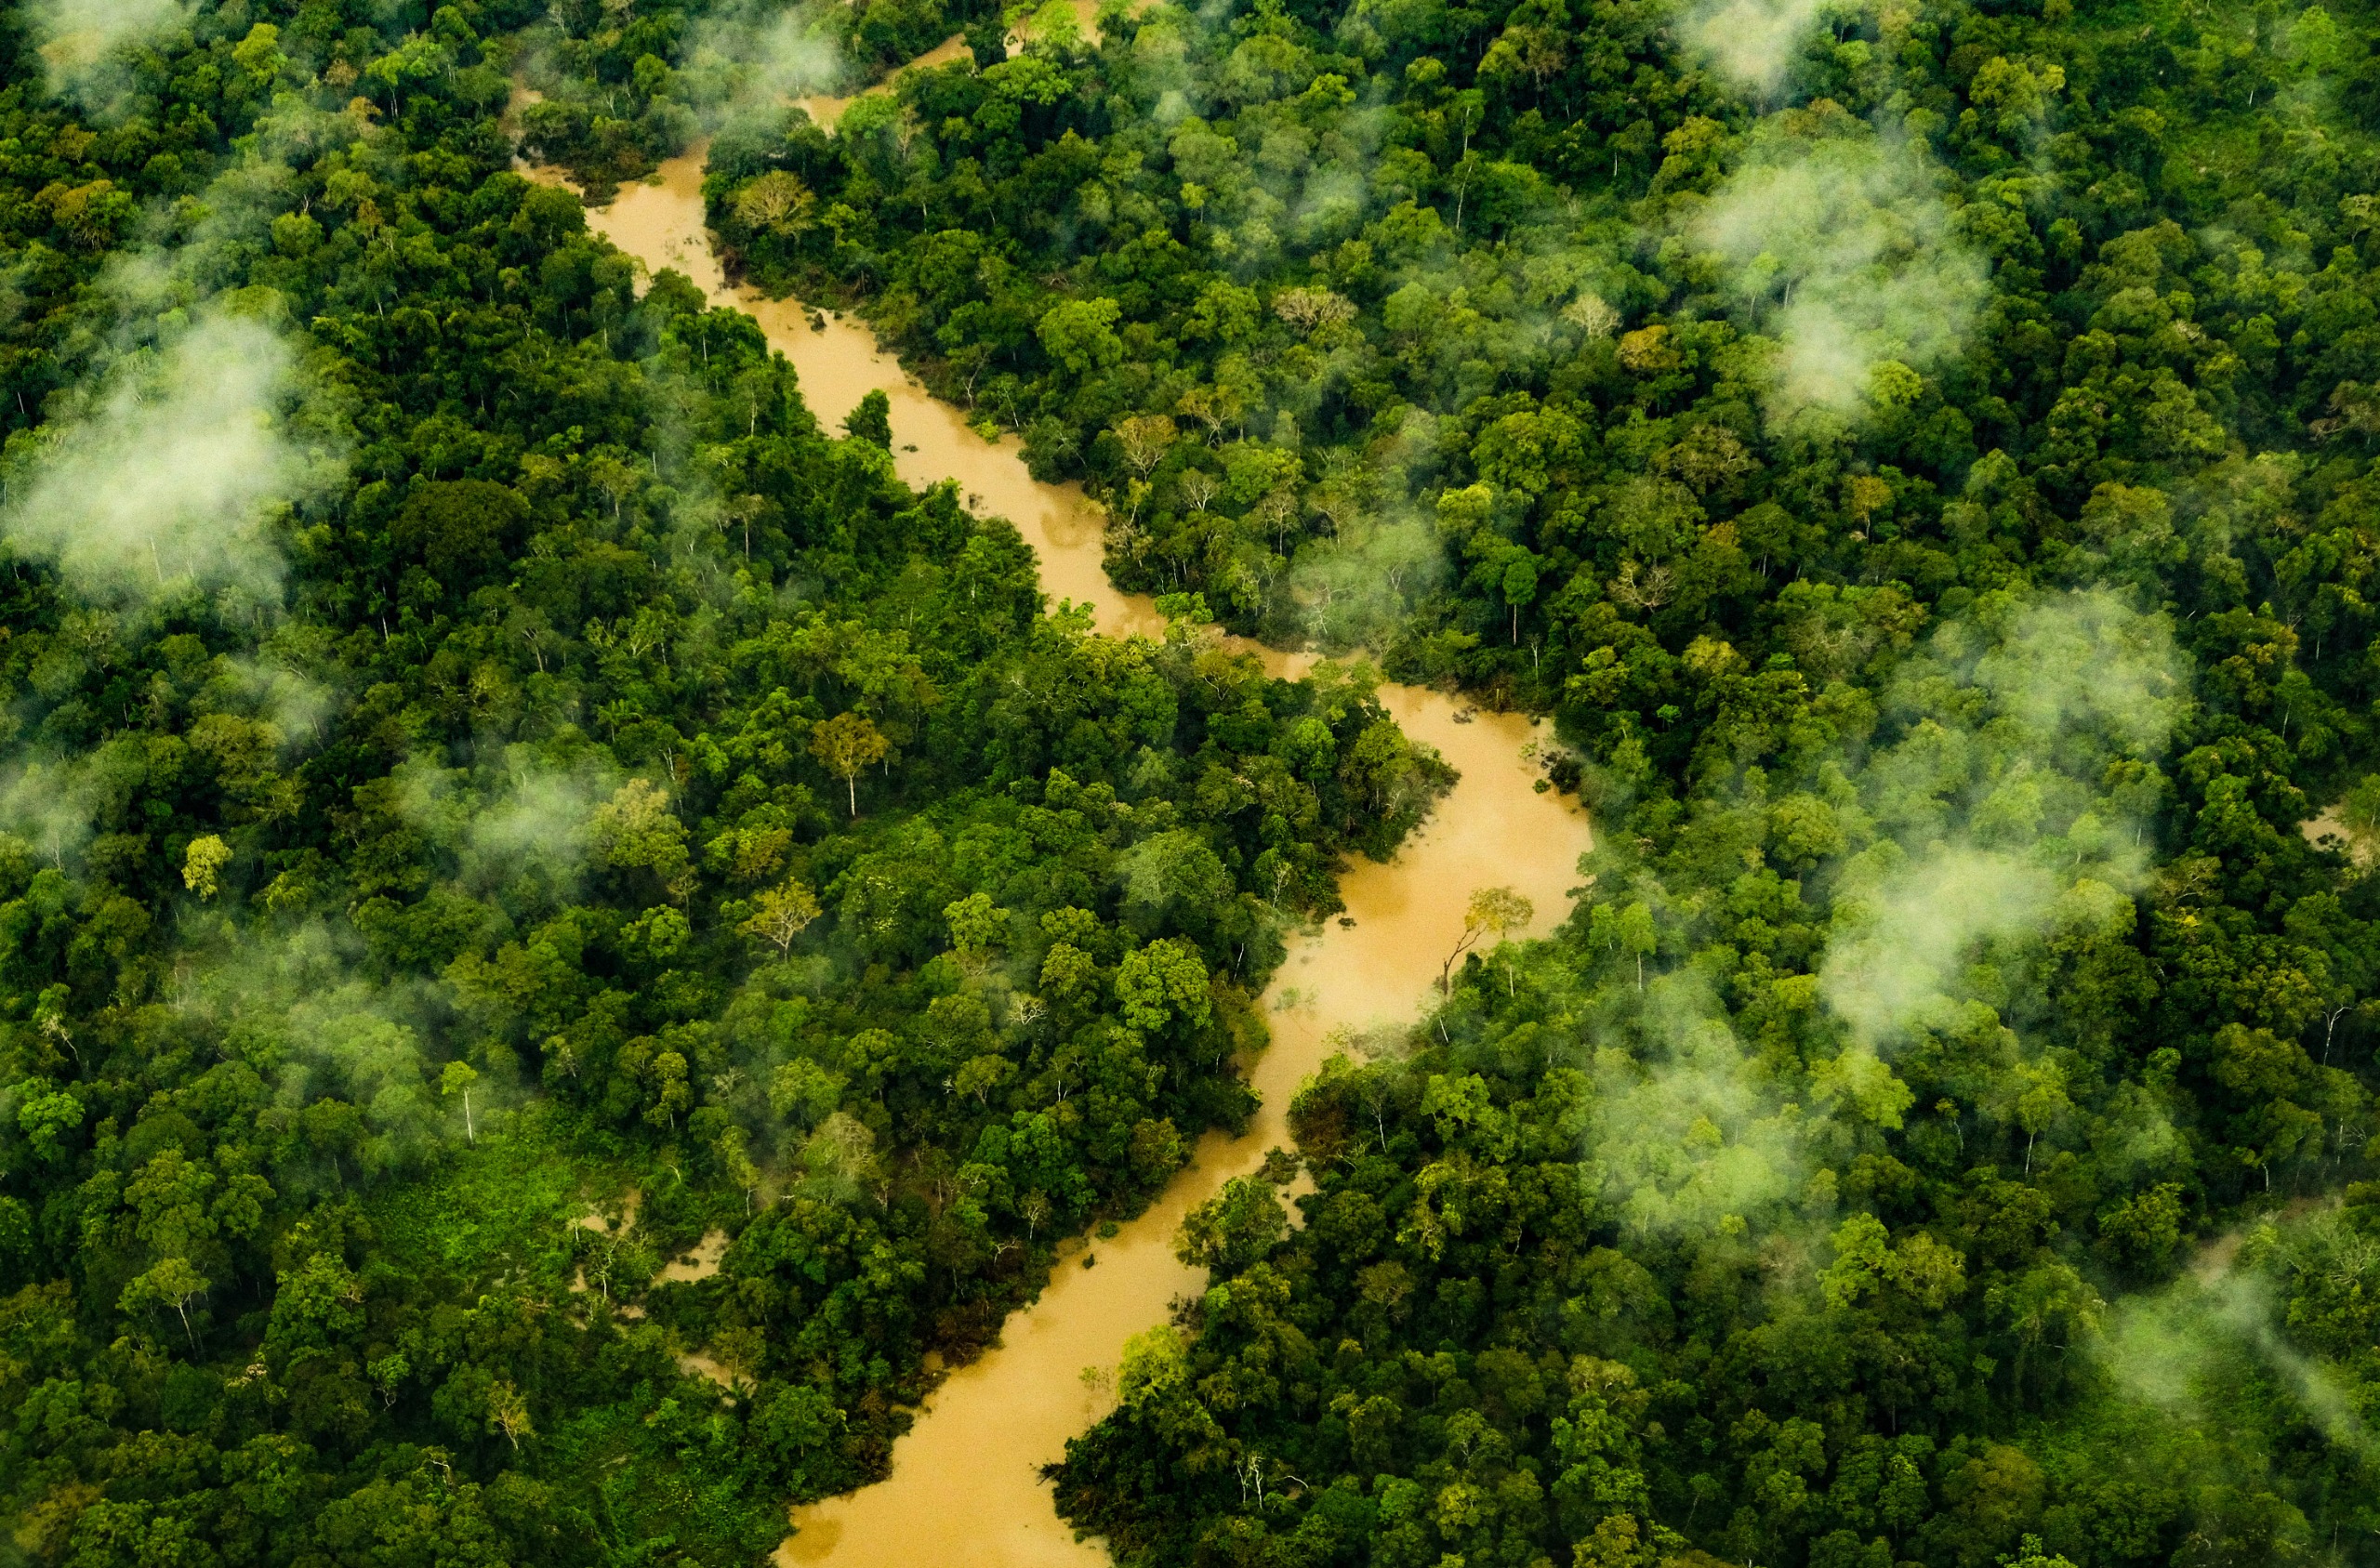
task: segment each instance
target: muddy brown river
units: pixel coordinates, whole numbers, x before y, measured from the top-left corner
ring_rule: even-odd
[[[1342,882],[1349,918],[1298,936],[1264,999],[1274,1038],[1250,1073],[1263,1106],[1243,1138],[1210,1137],[1154,1206],[1113,1237],[1067,1252],[1038,1301],[1010,1316],[999,1345],[942,1382],[894,1449],[888,1481],[797,1511],[778,1562],[900,1568],[962,1562],[985,1568],[1108,1562],[1097,1542],[1079,1542],[1055,1513],[1039,1470],[1103,1413],[1103,1398],[1085,1369],[1113,1370],[1127,1337],[1165,1320],[1173,1298],[1200,1288],[1201,1275],[1174,1259],[1170,1241],[1183,1213],[1288,1140],[1284,1111],[1296,1087],[1322,1063],[1335,1031],[1416,1017],[1478,887],[1509,885],[1534,902],[1540,931],[1565,915],[1590,825],[1572,799],[1533,787],[1542,775],[1528,748],[1551,733],[1520,716],[1475,712],[1461,697],[1389,684],[1380,697],[1409,736],[1435,746],[1461,772],[1460,782],[1391,863],[1356,861]],[[976,511],[1010,518],[1038,552],[1048,594],[1091,606],[1099,631],[1118,637],[1161,629],[1151,601],[1116,590],[1103,571],[1103,516],[1077,487],[1033,481],[1012,437],[989,441],[913,381],[857,320],[830,318],[813,332],[803,306],[727,287],[703,227],[699,149],[588,216],[592,226],[651,269],[681,270],[719,303],[747,310],[796,368],[809,406],[830,430],[873,389],[889,394],[896,469],[913,486],[954,479]],[[1313,663],[1310,655],[1258,649],[1275,672],[1292,675]]]

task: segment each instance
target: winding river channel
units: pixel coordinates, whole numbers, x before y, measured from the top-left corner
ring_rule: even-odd
[[[1115,1367],[1127,1337],[1165,1320],[1173,1299],[1200,1288],[1200,1273],[1176,1261],[1170,1241],[1184,1213],[1288,1140],[1284,1112],[1297,1087],[1323,1062],[1336,1030],[1416,1017],[1477,887],[1509,885],[1533,901],[1539,931],[1563,917],[1591,829],[1574,800],[1540,789],[1531,742],[1551,735],[1524,717],[1475,711],[1460,696],[1388,684],[1380,698],[1410,737],[1435,746],[1461,773],[1458,784],[1391,863],[1356,861],[1342,883],[1348,916],[1296,937],[1265,998],[1274,1041],[1251,1068],[1262,1108],[1242,1138],[1210,1137],[1155,1205],[1111,1237],[1067,1253],[1037,1302],[1011,1316],[998,1345],[941,1383],[894,1449],[891,1478],[859,1492],[796,1510],[779,1563],[902,1568],[963,1563],[987,1568],[1108,1562],[1097,1542],[1080,1542],[1056,1515],[1039,1470],[1103,1413],[1102,1384],[1083,1372]],[[796,368],[807,403],[830,430],[871,389],[888,393],[896,468],[916,487],[954,479],[974,510],[1010,519],[1038,552],[1046,592],[1092,607],[1098,630],[1120,637],[1161,628],[1150,600],[1116,590],[1102,567],[1102,514],[1076,487],[1033,481],[1012,438],[991,442],[911,379],[857,320],[830,317],[813,330],[805,306],[729,287],[707,239],[700,190],[703,155],[699,148],[588,216],[593,227],[652,270],[679,270],[721,304],[748,311]],[[1312,656],[1257,649],[1276,674],[1294,675]]]

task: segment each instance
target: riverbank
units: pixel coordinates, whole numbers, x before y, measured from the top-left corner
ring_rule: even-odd
[[[1592,832],[1576,801],[1548,789],[1529,752],[1540,731],[1523,715],[1481,713],[1458,695],[1388,684],[1380,698],[1410,737],[1438,747],[1461,778],[1392,863],[1356,862],[1342,881],[1347,916],[1296,938],[1264,1000],[1275,1038],[1250,1074],[1263,1105],[1244,1137],[1207,1139],[1193,1162],[1144,1215],[1062,1263],[1038,1301],[1009,1318],[999,1345],[945,1380],[895,1448],[888,1481],[797,1510],[780,1562],[889,1568],[957,1561],[994,1568],[1106,1562],[1056,1516],[1039,1472],[1103,1413],[1102,1384],[1083,1372],[1113,1369],[1127,1337],[1164,1320],[1173,1298],[1199,1288],[1200,1276],[1173,1258],[1171,1239],[1184,1213],[1287,1141],[1286,1109],[1299,1084],[1319,1067],[1343,1032],[1417,1016],[1476,888],[1507,885],[1533,902],[1537,932],[1564,917]],[[913,486],[956,480],[972,508],[1010,519],[1038,553],[1050,599],[1090,606],[1099,631],[1115,637],[1162,631],[1152,601],[1114,588],[1104,571],[1104,516],[1076,486],[1040,483],[1028,474],[1013,435],[991,441],[909,377],[864,325],[730,286],[709,245],[701,201],[702,149],[696,149],[588,215],[591,226],[651,269],[683,271],[714,303],[747,310],[794,366],[812,412],[831,430],[871,390],[889,397],[895,469]],[[1248,644],[1279,675],[1302,674],[1314,657]]]

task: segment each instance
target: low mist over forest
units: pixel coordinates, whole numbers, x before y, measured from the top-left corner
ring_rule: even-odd
[[[1359,856],[1385,862],[1445,803],[1454,771],[1391,717],[1390,680],[1539,717],[1540,788],[1577,796],[1595,830],[1551,935],[1519,942],[1511,893],[1432,887],[1465,936],[1410,1021],[1347,1031],[1289,1110],[1296,1142],[1191,1212],[1177,1245],[1207,1276],[1092,1379],[1113,1398],[1047,1477],[1059,1513],[1132,1568],[2183,1568],[2380,1564],[2380,12],[2357,0],[1230,0],[995,7],[986,0],[14,0],[0,23],[0,1568],[757,1564],[786,1536],[787,1506],[876,1482],[941,1371],[983,1353],[1076,1244],[1144,1209],[1210,1132],[1248,1126],[1273,979]],[[754,320],[598,238],[586,211],[687,155],[731,277],[864,319],[938,397],[1104,509],[1109,575],[1158,604],[1161,636],[1117,640],[1043,594],[1026,538],[950,484],[905,483],[882,395],[828,428]],[[1216,627],[1325,660],[1284,680]]]

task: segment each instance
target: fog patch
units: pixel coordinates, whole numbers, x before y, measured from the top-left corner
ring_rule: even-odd
[[[288,746],[319,744],[324,737],[325,722],[338,706],[338,692],[278,659],[232,656],[227,659],[240,699],[273,727]],[[333,667],[327,653],[322,659],[323,668]]]
[[[190,22],[195,7],[177,0],[33,0],[24,11],[47,72],[49,89],[97,112],[119,98],[126,82],[118,51],[153,40]]]
[[[1821,993],[1861,1046],[1878,1050],[1908,1024],[1949,1001],[1955,979],[1978,943],[2030,935],[2043,926],[2064,889],[2058,880],[2043,869],[2005,853],[1959,847],[1926,856],[1860,889],[1844,889],[1836,901],[1835,930],[1819,970]]]
[[[1646,1233],[1743,1234],[1754,1222],[1773,1231],[1772,1211],[1796,1195],[1808,1177],[1803,1143],[1806,1125],[1792,1108],[1780,1106],[1699,981],[1682,972],[1658,980],[1648,995],[1645,1021],[1653,1040],[1641,1064],[1616,1051],[1598,1053],[1599,1087],[1587,1151],[1589,1181],[1598,1181],[1629,1227]]]
[[[2289,1343],[2280,1327],[2285,1316],[2265,1274],[2235,1261],[2242,1239],[2235,1234],[2209,1245],[2195,1270],[2162,1291],[2127,1298],[2113,1313],[2096,1348],[2101,1364],[2124,1395],[2188,1421],[2224,1426],[2222,1408],[2237,1399],[2256,1399],[2252,1390],[2260,1373],[2333,1443],[2370,1458],[2376,1453],[2372,1434],[2356,1407],[2350,1387],[2330,1366]],[[2369,1279],[2380,1269],[2380,1244],[2352,1232],[2334,1211],[2308,1220],[2286,1237],[2268,1224],[2247,1241],[2258,1254],[2278,1253],[2284,1267],[2318,1266],[2341,1276]]]
[[[278,415],[294,391],[293,358],[278,335],[256,321],[217,316],[203,321],[160,350],[126,356],[102,392],[38,432],[0,520],[0,531],[19,551],[52,563],[78,594],[120,608],[139,608],[192,591],[231,592],[255,602],[278,601],[284,564],[271,532],[274,520],[321,480],[312,462],[280,432]]]
[[[781,9],[756,5],[735,6],[697,20],[684,53],[689,69],[720,80],[721,99],[733,110],[781,106],[801,98],[838,91],[850,83],[851,68],[841,50],[832,12],[825,7],[805,4]]]
[[[0,824],[25,839],[54,869],[64,870],[67,857],[78,852],[91,838],[99,796],[88,759],[25,757],[0,767]]]
[[[1692,7],[1682,27],[1688,46],[1738,85],[1765,96],[1774,94],[1783,82],[1824,6],[1824,0],[1702,0]]]
[[[462,879],[467,887],[493,887],[534,871],[546,879],[574,880],[585,867],[589,849],[588,826],[595,806],[613,793],[598,782],[582,776],[546,772],[528,775],[470,819],[463,838]]]
[[[1769,146],[1723,185],[1693,221],[1691,239],[1721,260],[1743,314],[1779,346],[1766,394],[1770,418],[1780,423],[1812,409],[1844,417],[1914,394],[1915,376],[1959,352],[1986,292],[1985,266],[1954,235],[1934,169],[1919,148],[1900,139],[1860,136]]]
[[[272,1087],[275,1101],[291,1113],[325,1098],[356,1105],[362,1115],[350,1156],[366,1177],[403,1171],[467,1135],[459,1109],[441,1095],[435,1073],[443,1062],[433,988],[424,982],[382,986],[366,978],[367,954],[353,930],[308,921],[273,939],[228,943],[179,982],[177,1007],[193,1025],[218,1040],[222,1055],[244,1062]],[[324,1185],[341,1185],[355,1170],[342,1165]]]
[[[1808,848],[1804,874],[1825,890],[1829,940],[1809,982],[1779,982],[1778,1004],[1825,1016],[1839,1050],[1811,1053],[1806,1082],[1781,1079],[1776,1062],[1748,1050],[1697,968],[1638,973],[1642,1010],[1592,1028],[1587,1038],[1597,1092],[1583,1152],[1587,1180],[1639,1232],[1794,1238],[1831,1211],[1837,1197],[1815,1148],[1841,1147],[1847,1129],[1899,1127],[1915,1097],[1888,1064],[1909,1038],[1925,1031],[1991,1034],[2004,1057],[1974,1098],[1987,1117],[2014,1130],[2028,1158],[2067,1108],[2063,1069],[2026,1034],[2033,1003],[2021,987],[2056,973],[2043,944],[2056,937],[2120,946],[2131,941],[2148,863],[2131,831],[2150,797],[2130,798],[2123,777],[2149,773],[2171,735],[2182,671],[2165,617],[2137,613],[2109,593],[1993,597],[1913,649],[1883,695],[1891,722],[1875,751],[1838,757],[1820,767],[1824,791],[1726,803],[1726,810],[1771,811],[1778,831]],[[2111,1102],[2100,1127],[2105,1157],[2143,1171],[2168,1167],[2177,1137],[2152,1099]],[[1593,911],[1597,945],[1618,944],[1614,1001],[1625,1003],[1631,954],[1657,952],[1659,915],[1621,894]]]
[[[1834,934],[1818,969],[1823,997],[1862,1048],[1882,1051],[1903,1031],[1958,998],[1963,972],[1991,943],[2039,940],[2058,929],[2107,929],[2130,922],[2129,893],[2146,875],[2141,822],[2151,802],[2107,788],[2114,761],[2147,762],[2164,751],[2187,688],[2181,658],[2163,617],[2138,613],[2111,593],[2078,592],[2001,604],[1987,613],[1990,623],[1944,626],[1886,693],[1907,722],[1899,743],[1871,759],[1861,779],[1875,816],[1897,837],[1847,861],[1835,893]],[[1981,692],[1989,705],[1959,721],[1955,692]]]
[[[590,847],[589,827],[596,806],[611,796],[616,781],[589,770],[565,772],[526,764],[483,780],[476,788],[468,771],[443,769],[430,758],[416,758],[400,766],[394,773],[402,812],[430,843],[449,856],[460,889],[477,899],[500,891],[520,895],[516,903],[555,902],[566,899],[586,868]]]
[[[2080,592],[2031,601],[2017,614],[1999,645],[1977,658],[1975,674],[2002,714],[2025,726],[2042,746],[2055,747],[2077,731],[2100,737],[2124,751],[2145,756],[2163,751],[2188,694],[2188,667],[2162,620],[2141,615],[2110,592]]]

